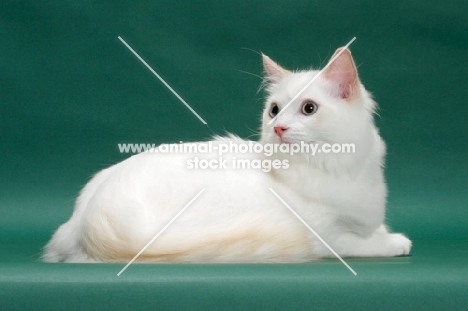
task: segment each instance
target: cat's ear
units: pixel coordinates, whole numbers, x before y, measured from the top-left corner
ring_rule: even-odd
[[[274,83],[278,83],[280,81],[286,76],[290,74],[291,74],[291,72],[283,68],[272,60],[267,56],[263,54],[262,53],[263,66],[269,80]]]
[[[349,49],[338,48],[334,54],[331,59],[332,61],[323,73],[325,78],[335,83],[337,87],[332,94],[341,98],[349,99],[356,95],[358,91],[359,80],[356,67],[352,57]],[[337,58],[333,60],[338,54],[340,55]]]

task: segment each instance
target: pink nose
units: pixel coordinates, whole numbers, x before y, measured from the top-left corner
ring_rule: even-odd
[[[283,132],[284,132],[289,129],[286,127],[280,126],[276,126],[278,127],[274,127],[274,130],[277,135],[281,138],[283,136]]]

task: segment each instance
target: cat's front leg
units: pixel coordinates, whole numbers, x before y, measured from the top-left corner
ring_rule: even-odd
[[[341,190],[337,189],[335,193],[343,194],[335,197],[336,202],[330,202],[330,206],[336,211],[336,218],[337,224],[351,232],[355,232],[359,235],[365,236],[369,236],[377,230],[385,222],[386,191],[385,184],[381,183],[372,187],[357,183],[351,183]]]
[[[412,243],[407,237],[399,233],[389,233],[387,229],[383,224],[370,235],[366,237],[352,232],[343,233],[334,241],[330,243],[331,247],[342,257],[389,257],[409,255],[411,249]],[[324,257],[334,257],[328,249],[322,249],[320,254]]]

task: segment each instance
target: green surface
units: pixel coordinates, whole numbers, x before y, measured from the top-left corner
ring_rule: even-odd
[[[412,257],[376,259],[348,259],[347,261],[359,275],[355,276],[337,260],[324,260],[309,264],[223,265],[159,265],[133,264],[118,277],[116,276],[124,265],[107,264],[103,265],[87,264],[50,264],[34,263],[38,244],[6,244],[11,251],[0,258],[4,262],[0,269],[0,283],[2,287],[0,298],[5,309],[17,310],[21,308],[48,309],[52,307],[74,310],[93,308],[118,309],[185,309],[204,310],[212,308],[286,310],[324,309],[371,310],[387,309],[398,310],[464,310],[468,304],[468,265],[468,243],[459,241],[416,241]]]
[[[468,152],[467,91],[468,5],[467,1],[406,1],[383,3],[372,1],[329,2],[315,1],[166,1],[3,1],[0,5],[0,155],[0,309],[65,309],[174,307],[260,309],[316,308],[380,309],[468,309]],[[351,47],[362,80],[381,107],[376,121],[388,146],[386,174],[389,186],[388,222],[395,231],[406,233],[416,242],[411,257],[348,261],[359,274],[355,278],[340,262],[331,260],[299,265],[134,265],[117,278],[121,265],[85,265],[43,264],[38,259],[43,246],[54,230],[70,216],[75,196],[92,174],[129,156],[118,153],[117,143],[157,143],[199,140],[228,131],[255,139],[264,95],[257,92],[261,79],[245,73],[261,74],[260,56],[247,49],[264,52],[285,67],[295,69],[321,66],[338,46],[343,46],[355,35],[357,39]],[[126,40],[208,123],[208,128],[186,109],[116,37]]]

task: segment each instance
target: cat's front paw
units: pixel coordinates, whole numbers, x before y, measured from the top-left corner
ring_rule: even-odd
[[[389,246],[390,256],[404,256],[409,255],[412,245],[412,243],[407,237],[402,234],[396,233],[392,233],[391,235],[390,233]]]

